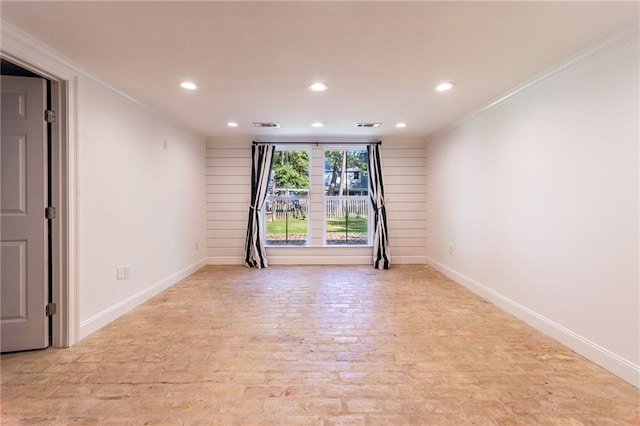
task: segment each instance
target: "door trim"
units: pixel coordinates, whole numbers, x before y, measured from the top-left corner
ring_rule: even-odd
[[[57,304],[57,314],[53,316],[52,339],[52,346],[58,348],[71,346],[77,342],[79,334],[77,283],[77,137],[77,81],[81,72],[68,61],[46,46],[31,38],[2,20],[0,29],[2,40],[0,56],[51,81],[51,99],[52,107],[57,113],[57,121],[53,123],[51,140],[52,158],[51,182],[52,188],[52,200],[57,209],[58,215],[52,224],[52,301]]]
[[[51,195],[52,205],[56,207],[58,215],[52,222],[52,249],[50,254],[52,270],[51,301],[57,305],[57,314],[52,316],[52,347],[68,347],[76,342],[77,328],[75,321],[76,308],[75,301],[75,280],[71,287],[69,272],[71,265],[75,265],[75,258],[70,257],[69,231],[74,228],[70,227],[69,171],[67,154],[68,150],[68,135],[66,123],[66,97],[64,92],[65,82],[51,80],[51,100],[52,108],[58,112],[58,119],[52,124],[51,141]]]

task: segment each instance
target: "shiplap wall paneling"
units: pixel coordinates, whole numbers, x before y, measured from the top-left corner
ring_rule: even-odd
[[[251,145],[250,141],[234,139],[228,140],[211,140],[207,142],[206,160],[207,200],[207,217],[206,230],[207,254],[209,263],[226,264],[238,264],[242,262],[250,194],[251,154]]]
[[[211,264],[238,264],[242,262],[249,199],[251,164],[251,139],[209,139],[207,146],[207,253]],[[389,233],[394,263],[424,263],[426,251],[426,153],[424,141],[408,139],[383,141],[382,161],[389,219]],[[267,251],[270,264],[365,264],[371,261],[371,247],[346,247],[324,246],[324,201],[322,196],[324,192],[324,178],[323,145],[300,145],[311,150],[310,190],[313,195],[309,210],[310,226],[309,245],[304,247],[269,247]]]
[[[382,141],[381,157],[385,187],[386,204],[388,216],[388,227],[392,261],[396,263],[424,263],[426,254],[426,154],[425,141],[407,139]]]

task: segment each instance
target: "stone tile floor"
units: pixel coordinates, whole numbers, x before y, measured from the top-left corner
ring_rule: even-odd
[[[208,266],[72,347],[3,355],[1,359],[1,424],[121,424],[284,425],[606,425],[639,424],[640,391],[425,266],[396,266],[385,272],[366,267],[271,267],[262,271],[233,266]]]

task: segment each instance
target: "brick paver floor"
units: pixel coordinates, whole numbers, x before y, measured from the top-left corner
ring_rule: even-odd
[[[351,233],[347,235],[343,233],[327,233],[327,244],[332,245],[342,245],[346,244],[357,245],[363,245],[367,243],[367,233]],[[267,243],[271,245],[285,245],[289,244],[296,245],[303,245],[307,243],[308,235],[306,234],[276,234],[267,236]]]
[[[1,359],[1,425],[21,424],[214,425],[618,425],[638,424],[639,390],[425,266],[394,266],[386,272],[367,266],[275,267],[259,270],[235,266],[208,266],[68,349],[49,350],[3,355]]]

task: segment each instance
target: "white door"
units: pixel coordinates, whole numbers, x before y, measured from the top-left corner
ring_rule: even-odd
[[[40,78],[1,76],[0,201],[0,271],[0,327],[0,348],[2,352],[44,348],[48,346],[48,319],[45,314],[47,300],[47,252],[46,248],[47,226],[45,211],[47,196],[47,181],[46,126],[44,115],[46,104],[46,81]]]

